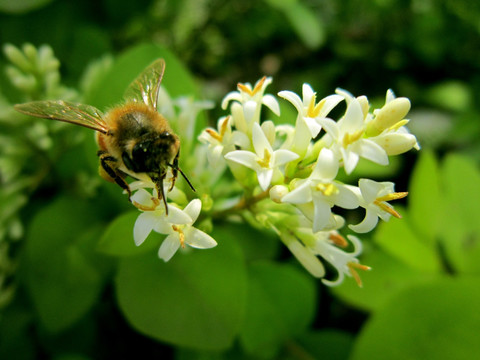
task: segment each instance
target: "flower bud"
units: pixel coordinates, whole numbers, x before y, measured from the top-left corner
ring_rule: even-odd
[[[286,186],[282,185],[275,185],[270,189],[269,193],[271,200],[277,203],[281,203],[281,199],[288,193],[288,189]]]
[[[369,137],[377,136],[385,130],[393,126],[400,121],[406,116],[409,111],[411,106],[408,98],[401,97],[393,100],[384,105],[378,112],[373,120],[368,123],[366,131],[366,136]]]

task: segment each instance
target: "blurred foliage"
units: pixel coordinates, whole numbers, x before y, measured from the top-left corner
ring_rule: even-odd
[[[150,0],[132,1],[0,0],[0,39],[5,55],[0,61],[0,359],[74,359],[128,358],[141,353],[185,359],[384,359],[471,359],[480,355],[477,337],[480,321],[477,310],[480,280],[479,173],[480,149],[480,104],[473,99],[480,90],[480,5],[467,0],[357,1],[274,0],[262,1],[182,0]],[[240,81],[254,81],[264,74],[275,76],[270,93],[289,88],[299,92],[302,82],[308,82],[323,96],[339,87],[382,100],[387,87],[411,99],[413,106],[409,127],[424,148],[417,162],[414,154],[392,167],[394,175],[365,163],[364,172],[378,177],[395,176],[398,191],[410,190],[406,207],[399,210],[404,219],[383,223],[366,243],[362,261],[374,269],[363,276],[364,289],[347,280],[340,288],[325,289],[294,262],[287,261],[269,233],[232,224],[215,225],[214,235],[228,240],[207,253],[181,254],[165,265],[153,253],[162,238],[151,236],[143,247],[135,248],[131,234],[134,218],[131,207],[115,186],[102,182],[96,174],[95,144],[91,132],[59,123],[31,119],[14,112],[11,104],[36,99],[67,99],[89,103],[103,109],[120,101],[125,87],[144,66],[159,56],[168,60],[164,84],[171,96],[194,95],[218,101]],[[218,109],[202,115],[199,128],[220,116]]]

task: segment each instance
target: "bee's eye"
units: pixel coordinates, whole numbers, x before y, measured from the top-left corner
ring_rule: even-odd
[[[166,131],[161,133],[160,133],[159,137],[162,139],[166,139],[172,136],[171,135],[168,131]]]

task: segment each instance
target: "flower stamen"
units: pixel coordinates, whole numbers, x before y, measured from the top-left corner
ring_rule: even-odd
[[[346,148],[351,144],[357,141],[363,136],[364,132],[363,128],[353,133],[352,134],[348,133],[345,134],[343,140],[343,147]]]
[[[330,196],[336,194],[338,191],[337,187],[332,183],[318,183],[315,188],[316,188],[316,190],[320,192],[324,195],[326,196]]]
[[[371,270],[371,267],[354,262],[348,262],[347,265],[351,274],[360,288],[364,286],[361,279],[356,269],[364,271],[368,271]]]
[[[333,232],[329,234],[329,240],[333,242],[336,246],[343,248],[345,248],[348,246],[348,242],[347,241],[343,236],[338,233]]]
[[[220,142],[222,142],[223,136],[219,134],[219,133],[212,129],[208,129],[208,128],[204,130],[211,136],[211,137]]]
[[[258,159],[257,162],[261,167],[265,168],[269,168],[270,166],[271,158],[271,154],[268,149],[264,149],[264,155],[263,159]]]
[[[260,80],[259,80],[253,89],[253,90],[250,89],[245,85],[241,83],[238,83],[237,86],[238,90],[244,92],[253,97],[253,96],[261,90],[265,81],[266,81],[266,76],[265,76]]]

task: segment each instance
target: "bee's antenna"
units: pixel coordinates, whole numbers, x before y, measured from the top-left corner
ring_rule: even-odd
[[[171,164],[167,164],[175,171],[179,171],[180,173],[186,181],[192,190],[192,191],[196,192],[196,191],[192,184],[184,173],[178,166],[177,164],[177,167],[174,161],[174,165]]]

